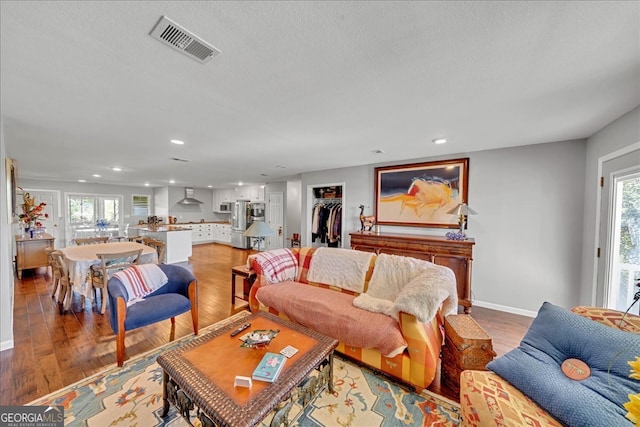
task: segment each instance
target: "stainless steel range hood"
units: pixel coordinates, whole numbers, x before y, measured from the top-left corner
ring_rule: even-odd
[[[194,189],[190,187],[186,187],[185,190],[185,198],[177,202],[178,204],[187,205],[193,205],[202,204],[203,202],[198,200],[193,197],[194,195]]]

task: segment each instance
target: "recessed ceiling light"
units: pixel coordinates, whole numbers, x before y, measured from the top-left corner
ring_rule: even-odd
[[[145,184],[143,185],[147,187],[151,185],[149,183],[145,183]]]
[[[121,171],[123,170],[119,167],[113,167],[112,170],[115,171]]]
[[[206,186],[209,188],[210,188],[214,187],[211,185]]]
[[[433,143],[438,144],[443,144],[447,142],[447,139],[445,138],[437,138],[433,140]]]
[[[379,149],[375,149],[370,151],[372,152],[372,153],[377,155],[386,153],[383,151],[385,150]]]
[[[178,145],[184,145],[184,141],[175,139],[170,140],[171,143]]]
[[[100,178],[102,176],[98,174],[94,174],[91,176],[98,178]]]
[[[175,179],[174,181],[173,179],[169,181],[172,185],[173,184],[175,183]]]
[[[81,179],[79,179],[78,182],[85,183],[86,181],[87,180]]]
[[[239,186],[243,186],[243,182],[241,181],[239,181],[238,184]]]

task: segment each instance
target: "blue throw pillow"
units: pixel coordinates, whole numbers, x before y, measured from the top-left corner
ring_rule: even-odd
[[[632,422],[624,416],[627,412],[623,406],[629,399],[627,395],[639,393],[640,381],[630,378],[630,366],[626,363],[640,354],[640,335],[614,329],[549,303],[545,301],[519,347],[489,363],[487,367],[512,384],[566,426],[632,426]],[[561,364],[568,358],[580,359],[590,368],[590,376],[582,380],[569,379],[561,370]]]

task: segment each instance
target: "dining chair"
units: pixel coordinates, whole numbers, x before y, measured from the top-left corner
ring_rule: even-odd
[[[68,268],[64,255],[60,250],[51,251],[52,269],[59,271],[59,278],[57,288],[59,285],[58,298],[58,303],[61,313],[69,309],[70,304],[72,297],[72,291]],[[55,290],[51,297],[55,296]]]
[[[74,239],[74,242],[78,245],[96,244],[99,243],[107,243],[109,239],[109,237],[90,237],[86,238],[78,238]]]
[[[97,289],[101,289],[101,299],[102,303],[101,310],[101,314],[104,314],[106,310],[107,297],[106,293],[108,280],[113,274],[130,266],[140,264],[141,256],[143,249],[116,253],[108,253],[96,254],[101,264],[95,264],[91,266],[91,275],[92,283],[96,301],[97,299]]]
[[[51,267],[51,273],[53,288],[51,296],[53,299],[58,289],[60,280],[61,272],[57,262],[51,254],[56,250],[52,247],[47,247],[45,250],[49,267]]]
[[[155,249],[157,253],[158,259],[157,263],[160,264],[163,262],[164,253],[166,248],[165,242],[154,238],[144,237],[142,243]]]

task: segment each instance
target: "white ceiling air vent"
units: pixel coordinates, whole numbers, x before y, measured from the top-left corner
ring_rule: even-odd
[[[207,63],[210,59],[222,52],[164,16],[162,16],[151,32],[150,35],[154,38],[182,53],[203,64]]]

